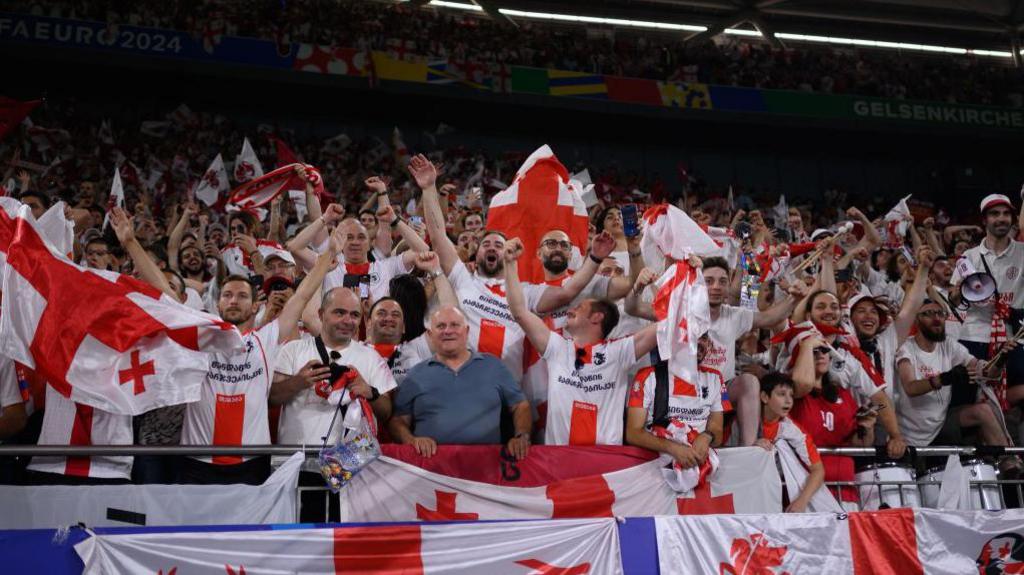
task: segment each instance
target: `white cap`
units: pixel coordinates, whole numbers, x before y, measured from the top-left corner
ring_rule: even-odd
[[[271,258],[276,257],[281,259],[289,264],[294,265],[296,262],[290,252],[277,245],[259,245],[258,249],[261,253],[263,255],[264,261],[269,261]]]
[[[813,231],[810,237],[811,241],[817,241],[818,238],[827,235],[831,235],[834,233],[829,229],[824,228],[820,228]]]
[[[983,199],[980,204],[980,211],[982,214],[987,210],[995,206],[1003,204],[1012,209],[1013,207],[1012,203],[1008,197],[1002,194],[990,194]]]

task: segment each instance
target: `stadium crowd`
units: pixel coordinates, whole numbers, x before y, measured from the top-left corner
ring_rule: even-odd
[[[216,2],[177,0],[170,2],[113,2],[3,0],[0,10],[34,15],[103,21],[107,23],[183,30],[208,43],[227,35],[270,39],[282,44],[297,42],[389,52],[399,58],[425,57],[452,61],[474,79],[501,89],[502,66],[519,65],[631,77],[736,86],[1017,107],[1024,105],[1024,91],[1019,74],[1009,60],[944,54],[940,57],[887,51],[802,45],[777,49],[755,38],[719,36],[712,43],[689,43],[661,32],[642,32],[520,21],[518,30],[504,27],[476,14],[384,2],[339,2],[331,0],[293,0],[278,3]]]
[[[713,447],[789,441],[812,473],[790,510],[803,511],[820,482],[853,480],[853,458],[818,455],[816,446],[879,446],[879,453],[898,460],[910,445],[1009,445],[1021,442],[1020,407],[1024,400],[1024,353],[1016,344],[1024,303],[1024,209],[1001,193],[978,198],[977,226],[942,218],[914,219],[904,207],[824,212],[745,198],[743,210],[728,199],[598,170],[586,245],[573,244],[566,229],[548,229],[535,253],[524,253],[522,241],[489,228],[490,198],[511,181],[523,154],[494,159],[459,148],[411,155],[397,131],[391,143],[335,137],[324,142],[298,141],[269,127],[256,140],[257,155],[286,166],[297,153],[319,168],[327,190],[319,195],[306,167],[294,167],[307,189],[278,196],[260,210],[225,211],[223,201],[204,202],[194,193],[215,153],[238,145],[243,131],[226,118],[177,108],[157,135],[112,131],[107,123],[83,125],[73,103],[48,104],[0,144],[0,155],[7,163],[5,192],[29,206],[37,218],[60,201],[75,230],[74,260],[84,267],[131,274],[187,306],[217,315],[244,333],[245,352],[213,355],[198,402],[161,408],[136,417],[109,413],[73,402],[25,367],[5,357],[0,369],[0,441],[64,445],[221,445],[320,444],[336,410],[327,402],[323,384],[345,377],[350,389],[369,401],[385,440],[411,445],[427,458],[442,444],[504,444],[514,458],[529,457],[530,445],[634,445],[669,454],[682,469],[702,465]],[[662,270],[643,255],[641,244],[663,202],[684,210],[720,245],[718,250],[689,257],[685,264],[702,272],[711,325],[698,344],[699,377],[690,382],[671,374],[657,355],[656,282]],[[3,481],[32,484],[163,483],[261,483],[271,471],[270,457],[38,457],[0,462]],[[964,276],[978,271],[991,274],[998,293],[979,301]],[[125,191],[125,208],[108,204],[111,176],[102,166],[118,164]],[[251,158],[239,157],[230,171],[238,184],[255,176]],[[542,263],[543,281],[521,282],[519,271],[535,259]],[[1020,472],[1020,460],[1003,455],[997,465],[1007,475]],[[321,482],[313,466],[303,481]],[[86,420],[89,434],[74,434]]]

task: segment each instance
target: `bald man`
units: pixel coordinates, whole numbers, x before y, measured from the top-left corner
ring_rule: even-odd
[[[512,415],[515,435],[507,441],[508,450],[518,459],[526,457],[529,447],[532,421],[529,406],[512,375],[499,359],[492,355],[470,351],[468,344],[469,328],[466,318],[457,306],[441,306],[432,314],[427,332],[435,355],[410,370],[395,396],[394,413],[389,425],[392,436],[401,443],[413,445],[420,456],[429,457],[435,453],[438,444],[501,444],[501,415],[503,408]]]

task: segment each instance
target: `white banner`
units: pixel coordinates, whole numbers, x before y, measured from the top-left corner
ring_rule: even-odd
[[[506,522],[502,523],[349,527],[322,529],[108,535],[95,535],[74,546],[85,565],[84,575],[121,573],[240,574],[299,573],[308,574],[367,573],[474,575],[481,573],[527,575],[533,573],[611,575],[622,574],[618,533],[615,519]]]
[[[302,453],[295,453],[260,486],[240,485],[127,485],[105,486],[0,486],[0,529],[56,528],[81,523],[91,527],[142,525],[149,526],[268,524],[294,522],[296,515],[295,495],[298,475],[303,459]]]

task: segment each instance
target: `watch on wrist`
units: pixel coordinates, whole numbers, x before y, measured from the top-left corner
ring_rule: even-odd
[[[600,258],[599,258],[592,253],[588,254],[589,259],[595,263],[595,264],[599,265],[604,261]]]
[[[514,438],[518,439],[522,438],[530,442],[530,433],[526,432],[521,432],[516,434]]]
[[[379,391],[374,387],[370,386],[371,392],[371,396],[370,401],[373,402],[379,399],[380,395]]]
[[[401,218],[397,217],[390,223],[390,227],[395,228],[402,222]]]

